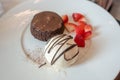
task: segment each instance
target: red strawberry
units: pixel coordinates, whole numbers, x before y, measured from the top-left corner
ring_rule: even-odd
[[[63,15],[62,18],[64,23],[64,27],[65,26],[67,31],[70,32],[71,32],[75,31],[75,35],[76,33],[74,40],[78,46],[79,47],[85,47],[85,40],[90,39],[92,34],[92,26],[88,24],[87,24],[85,20],[81,20],[86,18],[81,14],[79,13],[73,13],[72,16],[74,21],[78,23],[77,24],[73,23],[69,23],[68,20],[68,16],[67,15]]]
[[[92,31],[92,26],[88,24],[88,25],[85,26],[85,32]]]
[[[81,26],[86,26],[88,24],[84,21],[78,21],[78,25]]]
[[[66,23],[68,22],[68,16],[67,15],[63,15],[62,18],[63,22]]]
[[[64,24],[68,32],[72,32],[76,30],[75,29],[77,25],[73,23],[66,23]]]
[[[81,27],[77,26],[75,29],[77,35],[78,34],[84,35],[84,29]]]
[[[87,22],[87,21],[85,17],[83,17],[83,18],[78,20],[77,22],[82,21]]]
[[[82,14],[78,13],[73,13],[72,16],[74,21],[76,22],[83,18],[84,16]]]
[[[92,32],[90,31],[86,32],[84,34],[84,39],[87,40],[91,38],[92,34]]]
[[[78,34],[77,34],[74,39],[74,40],[76,43],[78,47],[85,47],[85,41],[82,35]]]
[[[78,26],[76,32],[76,33],[81,34],[83,35],[85,31],[84,29],[86,25],[87,24],[83,21],[79,21]]]

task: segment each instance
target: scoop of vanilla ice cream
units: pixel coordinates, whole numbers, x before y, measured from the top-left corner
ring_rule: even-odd
[[[64,34],[60,35],[59,35],[52,38],[45,47],[45,51],[44,49],[45,53],[45,57],[48,63],[49,64],[58,68],[68,67],[69,66],[76,62],[77,58],[78,60],[79,49],[74,41],[72,36]]]

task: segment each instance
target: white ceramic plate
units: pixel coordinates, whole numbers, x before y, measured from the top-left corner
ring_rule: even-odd
[[[120,70],[120,42],[120,36],[119,38],[120,31],[120,27],[111,15],[104,10],[98,6],[88,1],[84,0],[29,0],[17,6],[0,18],[0,80],[113,80],[117,74]],[[40,69],[34,64],[30,62],[29,61],[25,56],[21,46],[21,36],[23,31],[29,24],[34,14],[39,11],[46,11],[44,10],[54,11],[61,15],[64,14],[70,14],[74,12],[80,12],[84,14],[89,20],[89,22],[93,25],[96,30],[97,36],[92,38],[92,43],[91,47],[89,51],[86,55],[81,61],[78,65],[74,65],[73,67],[68,68],[63,71],[55,72],[51,70],[40,68]]]

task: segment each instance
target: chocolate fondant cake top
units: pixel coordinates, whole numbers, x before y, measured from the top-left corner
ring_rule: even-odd
[[[61,27],[63,22],[61,17],[57,14],[53,12],[48,11],[44,11],[44,12],[39,13],[35,15],[32,21],[32,24],[31,25],[35,27],[36,31],[40,31],[38,30],[43,31],[53,31]]]

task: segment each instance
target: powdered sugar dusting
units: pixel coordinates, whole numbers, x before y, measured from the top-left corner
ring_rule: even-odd
[[[45,64],[46,64],[46,60],[44,56],[43,50],[41,48],[37,48],[34,50],[26,50],[24,49],[25,54],[27,57],[28,58],[34,62],[41,66]]]

